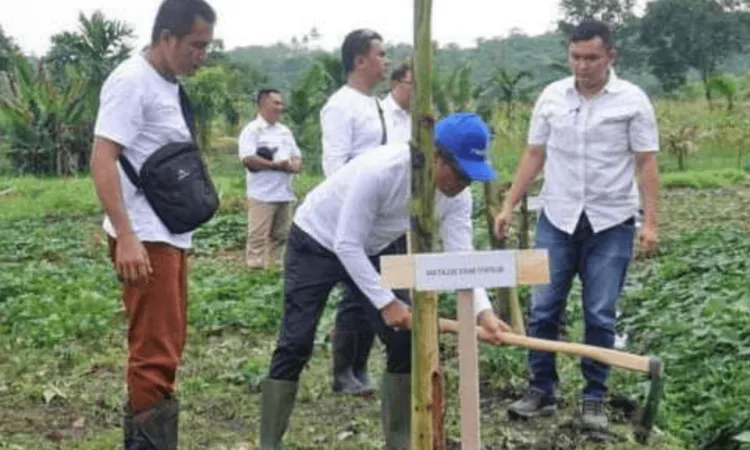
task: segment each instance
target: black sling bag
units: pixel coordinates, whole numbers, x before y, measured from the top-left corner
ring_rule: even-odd
[[[178,89],[182,114],[190,131],[192,141],[169,143],[161,147],[146,159],[138,174],[124,155],[119,158],[121,166],[133,185],[143,194],[157,215],[171,233],[178,234],[192,231],[211,219],[219,208],[219,198],[196,142],[193,111],[189,99],[180,84]]]

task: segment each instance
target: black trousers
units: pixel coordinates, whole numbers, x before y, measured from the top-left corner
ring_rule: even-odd
[[[361,291],[355,285],[336,255],[326,249],[301,229],[293,224],[290,230],[285,256],[284,312],[280,331],[272,358],[269,377],[276,380],[298,381],[300,374],[311,357],[318,324],[326,302],[333,287],[342,282],[354,293],[368,326],[377,334],[386,347],[387,359],[387,372],[397,374],[411,373],[411,335],[409,331],[395,331],[386,325],[380,313]],[[372,262],[379,271],[379,257],[371,257]]]

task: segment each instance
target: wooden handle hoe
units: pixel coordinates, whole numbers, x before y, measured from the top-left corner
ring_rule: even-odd
[[[658,357],[637,355],[621,351],[582,344],[548,340],[524,336],[512,333],[504,333],[502,339],[504,344],[517,346],[540,351],[571,354],[589,358],[611,366],[647,374],[651,383],[644,407],[640,411],[635,421],[635,439],[644,446],[648,441],[657,413],[663,389],[663,367],[662,362]],[[459,323],[454,320],[439,318],[439,328],[441,332],[458,333]],[[492,343],[484,329],[476,326],[478,339],[485,342]]]

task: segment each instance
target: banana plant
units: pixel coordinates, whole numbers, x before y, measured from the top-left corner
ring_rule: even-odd
[[[85,163],[90,145],[90,131],[84,116],[86,111],[87,79],[73,68],[67,68],[67,75],[71,81],[63,88],[58,87],[53,81],[43,60],[36,71],[22,55],[13,56],[12,68],[7,77],[10,94],[0,100],[0,127],[10,145],[10,164],[16,172],[23,173],[69,175],[85,169]]]

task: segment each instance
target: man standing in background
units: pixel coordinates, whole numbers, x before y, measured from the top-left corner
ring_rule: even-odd
[[[249,269],[261,269],[281,266],[281,252],[287,239],[291,220],[292,207],[296,198],[292,185],[293,174],[301,172],[301,153],[292,132],[279,121],[285,109],[281,92],[275,89],[261,89],[256,100],[258,111],[257,117],[243,128],[239,138],[239,157],[246,169],[248,217],[248,232],[246,248],[246,263]]]
[[[381,35],[371,30],[359,29],[351,32],[346,36],[341,51],[342,63],[347,80],[346,84],[330,97],[322,109],[320,115],[322,138],[322,166],[325,176],[329,177],[358,155],[388,142],[388,130],[382,106],[373,92],[375,87],[387,74],[387,62]],[[344,297],[337,306],[336,326],[333,341],[333,391],[339,393],[362,395],[371,393],[373,389],[366,367],[375,334],[362,306],[363,302],[356,298],[352,289],[346,285]],[[388,248],[383,252],[404,252],[406,247],[405,239]]]
[[[391,77],[391,88],[389,93],[383,101],[383,107],[386,119],[391,135],[388,142],[409,142],[411,138],[411,120],[410,105],[413,89],[413,76],[409,64],[403,63],[393,70]]]
[[[110,254],[116,271],[123,284],[123,298],[128,324],[127,402],[124,407],[123,435],[125,450],[176,450],[178,443],[179,403],[174,391],[174,383],[187,337],[187,253],[192,243],[192,232],[173,234],[162,222],[145,196],[128,179],[117,161],[124,155],[137,172],[150,156],[168,144],[191,141],[191,132],[181,108],[181,89],[176,76],[194,72],[205,62],[207,46],[213,41],[215,11],[204,0],[165,0],[159,8],[153,28],[150,47],[121,63],[106,79],[101,90],[91,162],[91,173],[98,197],[106,215],[103,226],[109,237]]]
[[[657,224],[659,175],[656,155],[659,148],[657,123],[650,100],[640,88],[617,77],[611,67],[615,51],[610,31],[606,25],[597,21],[584,21],[573,29],[569,42],[568,56],[574,75],[548,85],[537,100],[530,123],[528,144],[501,212],[495,219],[495,233],[502,238],[506,237],[513,209],[543,168],[545,181],[541,193],[542,207],[537,224],[536,247],[549,250],[551,279],[548,285],[533,286],[528,335],[545,339],[558,339],[560,322],[574,276],[578,275],[581,281],[586,344],[609,348],[613,347],[616,308],[632,254],[640,186],[645,212],[639,240],[647,254],[654,250],[657,239]],[[554,414],[556,407],[555,391],[559,381],[553,353],[530,351],[529,358],[531,377],[530,386],[524,397],[510,406],[508,412],[511,417],[531,417]],[[597,430],[607,429],[608,423],[604,402],[609,366],[582,357],[581,369],[586,382],[582,395],[581,418],[585,428]]]

